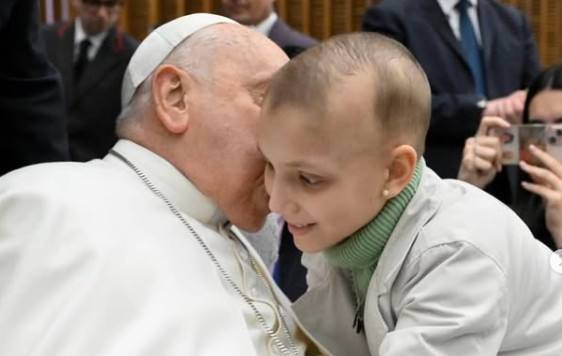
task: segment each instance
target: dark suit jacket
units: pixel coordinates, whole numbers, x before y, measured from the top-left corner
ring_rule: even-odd
[[[0,160],[0,175],[23,166],[40,162],[68,160],[68,149],[64,118],[64,104],[60,76],[47,60],[43,44],[39,35],[38,0],[4,0],[0,6],[0,78],[0,150],[2,154]]]
[[[67,102],[66,110],[71,159],[77,161],[86,161],[91,159],[103,157],[116,141],[115,128],[115,122],[121,110],[121,89],[123,75],[130,59],[138,43],[131,37],[113,28],[109,31],[96,56],[87,66],[78,87],[74,87],[73,73],[74,33],[74,23],[63,23],[45,27],[43,31],[49,57],[62,74]]]
[[[456,177],[460,163],[465,140],[475,134],[481,118],[482,110],[475,104],[482,99],[475,95],[474,82],[467,63],[462,54],[459,42],[453,33],[445,16],[436,0],[384,0],[377,5],[369,7],[363,18],[363,30],[378,32],[391,36],[405,45],[419,61],[427,74],[432,88],[432,117],[427,139],[426,159],[429,166],[443,177]],[[524,15],[512,7],[502,4],[495,0],[479,0],[478,11],[489,100],[505,96],[516,90],[526,88],[530,82],[539,72],[540,66],[534,38]]]
[[[316,44],[316,40],[299,32],[294,30],[281,19],[279,18],[274,24],[271,29],[268,37],[286,52],[289,57],[291,58],[308,48]]]

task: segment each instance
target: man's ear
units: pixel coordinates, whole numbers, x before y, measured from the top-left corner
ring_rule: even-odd
[[[388,198],[396,197],[409,183],[415,171],[417,163],[417,152],[411,145],[402,145],[393,149],[391,153],[392,160],[388,169],[384,188],[385,192],[384,195]]]
[[[170,132],[174,134],[182,134],[187,130],[189,121],[189,113],[188,96],[192,87],[192,83],[191,79],[187,73],[172,65],[164,65],[157,68],[153,75],[152,86],[152,95],[154,102],[154,107],[157,117],[165,128]]]

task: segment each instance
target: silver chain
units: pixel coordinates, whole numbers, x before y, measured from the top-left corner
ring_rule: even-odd
[[[271,339],[282,354],[287,355],[300,356],[292,338],[286,323],[281,313],[277,310],[278,315],[281,320],[282,328],[287,335],[290,345],[286,346],[276,334],[274,330],[268,326],[264,316],[260,312],[252,300],[240,288],[220,263],[216,257],[204,241],[192,226],[181,214],[177,209],[149,179],[139,168],[125,157],[113,149],[108,152],[122,161],[131,168],[150,190],[164,202],[172,213],[176,216],[195,238],[204,251],[218,270],[221,276],[252,310],[256,318],[266,333]],[[259,272],[255,262],[248,252],[252,266],[257,274],[270,289],[271,288],[263,275]],[[273,292],[270,290],[273,297]]]

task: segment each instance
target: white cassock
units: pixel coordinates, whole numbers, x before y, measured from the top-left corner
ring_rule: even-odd
[[[87,356],[91,355],[126,356],[282,355],[258,321],[254,312],[225,280],[193,235],[163,201],[152,192],[131,168],[115,156],[109,155],[103,159],[82,163],[52,163],[33,166],[16,171],[0,178],[0,356]],[[129,141],[120,140],[114,149],[137,166],[172,203],[195,229],[236,284],[254,302],[267,324],[276,327],[278,339],[290,345],[290,338],[299,354],[317,354],[312,339],[296,320],[287,300],[275,286],[255,252],[237,232],[232,232],[215,204],[202,194],[172,165],[157,155]],[[284,319],[291,338],[283,331]]]

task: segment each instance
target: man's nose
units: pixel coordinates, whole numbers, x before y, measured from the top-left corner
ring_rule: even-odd
[[[97,12],[97,16],[104,19],[108,19],[110,14],[110,10],[107,6],[101,5],[102,6],[98,6]]]

